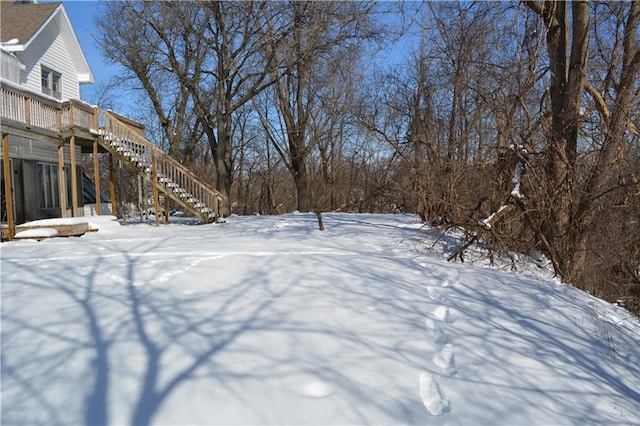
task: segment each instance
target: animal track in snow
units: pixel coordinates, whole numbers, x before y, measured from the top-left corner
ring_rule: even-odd
[[[303,394],[309,397],[320,398],[324,398],[332,393],[332,388],[326,383],[322,381],[313,381],[306,384],[301,390]]]
[[[427,329],[431,332],[431,336],[433,340],[436,344],[443,344],[447,343],[448,339],[446,335],[442,331],[440,327],[433,319],[427,318],[425,321],[425,325]]]
[[[425,318],[425,327],[430,333],[434,343],[440,348],[433,356],[432,361],[440,371],[439,376],[452,376],[456,374],[457,370],[453,346],[449,342],[448,337],[439,324],[443,322],[450,322],[450,312],[448,306],[440,305],[431,314],[431,318]],[[432,375],[424,371],[420,373],[420,394],[423,402],[430,414],[435,416],[449,412],[450,406],[450,402],[443,394],[438,383]]]
[[[455,358],[453,349],[451,345],[446,345],[437,353],[433,356],[433,361],[436,365],[442,372],[444,374],[448,376],[452,376],[456,374],[457,371],[455,362]]]
[[[448,321],[449,317],[449,308],[446,306],[440,306],[434,310],[432,314],[434,318],[435,318],[440,321],[444,322]]]
[[[419,376],[420,386],[420,395],[423,403],[431,415],[436,416],[449,412],[450,405],[449,401],[444,397],[436,380],[429,373],[422,371]]]

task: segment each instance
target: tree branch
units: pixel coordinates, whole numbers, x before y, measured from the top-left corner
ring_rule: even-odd
[[[597,91],[595,87],[585,78],[583,80],[583,85],[586,91],[591,95],[595,102],[598,110],[606,126],[608,127],[610,119],[610,113],[605,101],[601,94]]]

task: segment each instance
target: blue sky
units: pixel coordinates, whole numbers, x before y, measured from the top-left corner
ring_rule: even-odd
[[[93,103],[100,103],[98,98],[103,86],[108,83],[112,76],[116,76],[122,73],[121,67],[113,64],[109,64],[95,40],[98,34],[94,21],[100,7],[100,2],[92,0],[63,0],[63,4],[94,75],[95,84],[81,86],[81,96],[83,100]],[[403,62],[408,45],[406,41],[394,43],[386,47],[386,53],[380,55],[377,60],[384,62],[388,64],[393,63]],[[114,107],[124,114],[135,114],[134,109],[129,107],[136,103],[131,101],[131,97],[114,92],[112,88],[112,94],[117,96],[116,105],[105,106],[109,108]]]
[[[97,11],[100,4],[96,1],[83,0],[85,1],[63,1],[63,3],[85,55],[94,74],[95,82],[93,86],[97,86],[108,81],[111,76],[118,73],[118,67],[114,65],[109,65],[95,41],[96,36],[98,31],[95,27],[94,20],[94,15]],[[83,99],[86,93],[92,90],[91,85],[82,87]]]

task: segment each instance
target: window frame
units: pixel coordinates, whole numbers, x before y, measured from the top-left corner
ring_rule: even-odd
[[[59,168],[57,163],[37,162],[37,168],[39,191],[39,207],[41,210],[54,209],[58,209],[61,207],[60,202],[59,175]],[[68,207],[71,203],[70,187],[71,183],[69,165],[64,165],[66,193],[66,204]]]
[[[61,100],[62,94],[62,75],[60,72],[56,71],[51,68],[41,64],[41,87],[42,93],[56,98]]]

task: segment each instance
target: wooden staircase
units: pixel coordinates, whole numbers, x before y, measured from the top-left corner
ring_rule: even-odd
[[[185,209],[209,223],[218,221],[220,209],[224,198],[220,193],[201,181],[195,174],[147,140],[142,133],[142,129],[132,126],[123,118],[111,112],[103,112],[107,124],[100,132],[99,144],[106,150],[121,160],[140,176],[152,183],[156,195],[158,190],[172,199]],[[153,197],[157,204],[157,196]]]

